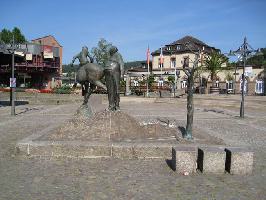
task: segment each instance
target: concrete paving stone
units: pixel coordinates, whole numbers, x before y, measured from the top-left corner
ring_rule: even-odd
[[[122,144],[116,143],[118,144],[112,144],[111,156],[115,158],[126,159],[136,159],[135,155],[133,153],[133,145],[131,144]]]
[[[197,166],[198,170],[204,173],[208,173],[221,174],[225,173],[225,152],[223,147],[216,147],[211,146],[207,147],[199,147],[198,150]]]
[[[146,143],[142,144],[134,143],[128,143],[124,142],[126,143],[117,143],[112,144],[112,157],[116,158],[127,159],[152,159],[161,158],[166,159],[171,157],[171,148],[172,148],[171,144],[158,144]]]
[[[194,98],[195,108],[194,124],[213,136],[223,139],[227,146],[251,146],[254,153],[254,160],[253,173],[248,176],[232,176],[228,174],[196,174],[192,176],[182,176],[170,169],[164,160],[158,159],[143,160],[135,159],[117,159],[113,158],[99,159],[60,158],[42,157],[30,157],[26,159],[17,155],[13,155],[15,143],[51,125],[64,123],[77,109],[82,103],[56,106],[48,105],[21,105],[16,107],[17,115],[11,118],[9,106],[0,106],[0,199],[7,200],[34,199],[45,199],[49,200],[64,199],[106,199],[133,199],[193,199],[197,200],[218,199],[264,200],[266,195],[265,187],[266,183],[266,136],[265,132],[266,126],[265,108],[266,98],[259,96],[246,96],[245,119],[240,119],[234,116],[239,116],[239,95],[216,96],[195,94]],[[145,102],[146,99],[140,98],[128,97],[128,102],[124,102],[121,97],[121,110],[125,111],[137,118],[150,119],[165,116],[171,120],[175,119],[178,125],[186,122],[186,99],[184,98],[175,99],[173,103],[169,102],[161,103]],[[225,114],[221,113],[203,112],[204,109],[218,109],[233,114],[225,119]],[[231,101],[228,108],[228,101]],[[104,104],[105,108],[109,105]]]
[[[147,143],[143,144],[138,144],[134,145],[133,150],[133,155],[139,159],[147,159],[156,158],[171,159],[171,153],[172,145],[170,144],[158,144]]]
[[[191,174],[196,172],[197,164],[197,156],[196,147],[190,146],[177,146],[172,148],[172,160],[173,170],[174,170],[178,173],[185,175]]]
[[[87,145],[81,144],[61,143],[43,142],[38,142],[34,143],[25,143],[23,144],[21,143],[17,145],[17,151],[24,155],[33,156],[55,157],[67,157],[86,158],[107,157],[111,157],[111,148],[110,144],[89,144]]]
[[[228,147],[225,149],[226,155],[226,162],[225,167],[226,171],[230,173],[230,174],[245,175],[251,174],[253,170],[253,151],[249,150],[248,148],[242,147]]]

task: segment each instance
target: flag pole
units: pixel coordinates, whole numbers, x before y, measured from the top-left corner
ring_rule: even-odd
[[[160,61],[161,75],[161,80],[162,78],[162,67],[163,59],[162,46],[161,49],[160,57]]]
[[[150,64],[149,58],[150,60],[150,53],[149,46],[148,44],[147,57],[147,65],[148,69],[147,72],[148,70],[147,81],[147,89],[146,93],[147,91],[146,95],[148,98],[149,94],[149,85],[148,87],[149,81],[149,72],[150,74],[149,69],[149,62]]]

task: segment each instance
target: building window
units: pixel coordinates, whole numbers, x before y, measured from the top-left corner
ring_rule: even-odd
[[[176,66],[176,58],[171,58],[170,66],[171,68],[175,68]]]
[[[219,80],[216,80],[215,83],[215,87],[219,88]]]
[[[139,84],[138,80],[134,80],[133,83],[135,87],[139,86]]]
[[[189,66],[189,56],[184,56],[183,58],[182,65],[183,63],[183,68],[188,68]]]
[[[161,64],[161,60],[162,59],[158,58],[158,68],[163,68],[164,67],[164,63]]]
[[[188,81],[185,80],[181,81],[181,88],[187,88],[187,82]]]
[[[232,80],[228,81],[226,81],[226,87],[227,93],[232,93],[234,89],[234,84]]]
[[[262,80],[256,80],[255,91],[256,94],[263,94],[264,92],[264,81]]]
[[[177,45],[176,48],[176,50],[180,50],[181,49],[181,45]]]
[[[160,78],[158,82],[158,87],[163,87],[164,82],[163,78]]]

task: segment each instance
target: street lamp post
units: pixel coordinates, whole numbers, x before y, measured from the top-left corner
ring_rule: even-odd
[[[27,46],[26,44],[26,49],[21,48],[19,45],[20,44],[15,44],[15,41],[14,36],[13,34],[12,44],[3,44],[3,49],[8,52],[12,55],[11,62],[11,70],[10,87],[10,100],[11,112],[11,116],[15,116],[15,94],[16,86],[15,69],[15,51],[18,50],[23,52],[27,51]]]
[[[241,78],[242,82],[241,89],[241,95],[240,112],[240,117],[243,118],[244,118],[244,110],[245,94],[245,90],[244,92],[245,86],[245,74],[246,62],[247,58],[253,54],[254,53],[259,53],[259,50],[255,50],[248,44],[246,36],[244,39],[244,43],[235,51],[230,50],[230,51],[229,55],[232,56],[239,55],[243,60],[243,73]],[[236,70],[235,71],[236,73]]]
[[[11,115],[14,116],[15,116],[15,89],[14,85],[11,84],[10,87],[11,85]],[[10,80],[14,81],[15,74],[14,63],[14,55],[15,51],[14,40],[14,36],[13,34],[12,50],[12,70],[11,77],[12,79]]]

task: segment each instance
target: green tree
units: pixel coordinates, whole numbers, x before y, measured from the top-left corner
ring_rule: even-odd
[[[175,79],[175,77],[170,75],[171,76],[168,76],[167,80],[168,78],[168,81],[172,84],[170,85],[174,85]]]
[[[207,56],[204,62],[203,66],[205,70],[210,72],[212,82],[212,86],[215,87],[215,82],[217,77],[217,73],[222,69],[222,65],[226,63],[228,60],[228,58],[218,52],[214,51],[207,55]]]
[[[247,59],[247,64],[250,65],[254,65],[259,66],[266,65],[266,48],[262,48],[260,49],[262,54],[260,55],[255,55]]]
[[[14,27],[12,31],[9,30],[4,28],[0,33],[0,39],[3,43],[8,44],[8,43],[12,43],[13,39],[13,35],[14,37],[15,44],[16,43],[25,43],[26,41],[25,37],[21,32],[19,28],[15,27]]]
[[[153,83],[154,83],[155,79],[154,74],[150,74],[148,80],[148,84],[149,88],[151,88]]]
[[[21,33],[20,29],[16,27],[14,27],[12,31],[12,33],[14,36],[15,43],[19,43],[19,44],[27,42],[26,41],[25,36]]]
[[[230,71],[225,72],[226,74],[225,79],[228,81],[233,81],[234,79],[234,77]]]
[[[12,37],[12,32],[4,28],[0,33],[0,38],[2,42],[6,44],[11,43],[12,39],[13,35]]]
[[[63,65],[62,68],[62,72],[65,73],[71,73],[76,71],[79,66],[79,65],[74,64],[73,66],[70,64],[66,64],[68,65]]]
[[[93,47],[91,51],[92,56],[93,56],[97,63],[104,66],[108,60],[110,56],[109,54],[109,50],[112,45],[113,44],[106,41],[106,40],[102,38],[98,43],[97,47]]]

